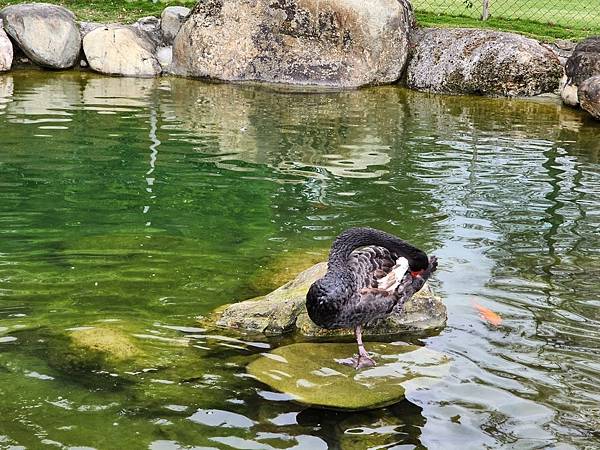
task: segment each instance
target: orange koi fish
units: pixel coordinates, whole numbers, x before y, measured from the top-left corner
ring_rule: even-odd
[[[494,326],[500,326],[502,323],[502,317],[496,313],[485,307],[477,303],[473,302],[473,306],[477,309],[479,313],[481,318],[489,323]]]

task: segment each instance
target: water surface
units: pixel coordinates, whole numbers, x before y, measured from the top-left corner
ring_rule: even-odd
[[[306,93],[263,87],[212,84],[173,78],[151,80],[98,77],[90,74],[20,71],[0,77],[0,448],[178,449],[183,448],[265,449],[376,448],[594,448],[600,446],[600,236],[600,126],[552,99],[517,100],[430,96],[391,86],[344,92]],[[411,393],[408,400],[388,408],[361,413],[335,413],[302,407],[245,376],[244,367],[259,353],[293,340],[243,336],[203,328],[195,319],[222,304],[262,294],[307,265],[322,258],[335,235],[351,225],[378,227],[406,238],[441,258],[434,285],[449,309],[448,327],[430,335],[393,337],[448,353],[455,361],[450,373],[437,386]],[[146,354],[140,366],[111,371],[66,371],[58,346],[67,331],[88,326],[109,326],[127,334]],[[503,325],[494,328],[478,316],[474,302],[503,315]]]

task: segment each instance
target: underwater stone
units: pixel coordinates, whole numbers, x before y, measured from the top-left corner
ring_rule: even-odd
[[[408,53],[408,34],[414,23],[412,9],[408,0],[373,0],[366,2],[351,0],[332,0],[325,2],[318,0],[211,0],[197,3],[183,24],[174,41],[173,54],[173,72],[178,75],[219,79],[230,81],[252,81],[340,87],[356,87],[369,84],[392,83],[399,79],[405,66]]]
[[[402,343],[378,344],[369,344],[368,348],[378,365],[370,368],[360,370],[338,363],[335,359],[348,357],[356,351],[356,344],[310,343],[300,343],[277,348],[269,353],[263,354],[247,366],[247,372],[259,381],[280,392],[287,394],[294,400],[311,406],[341,410],[359,410],[381,408],[401,401],[408,392],[434,384],[437,380],[447,374],[452,361],[447,355],[425,348]]]
[[[496,96],[531,96],[554,91],[558,88],[563,69],[555,54],[535,40],[513,33],[476,29],[439,29],[433,28],[418,30],[411,37],[413,48],[407,69],[407,86],[414,89],[431,92],[457,94],[478,94]]]
[[[4,21],[4,27],[6,31],[23,51],[33,62],[42,66],[57,69],[62,69],[71,67],[75,64],[81,48],[81,35],[73,13],[67,9],[59,6],[38,3],[22,4],[8,6],[0,11],[0,16]]]
[[[117,329],[101,326],[103,327],[84,327],[69,332],[66,337],[56,337],[52,340],[54,344],[50,349],[50,362],[53,367],[68,372],[72,372],[96,370],[112,370],[116,364],[131,360],[136,357],[142,356],[143,352],[135,345],[127,334]]]
[[[349,335],[353,332],[347,329],[325,330],[315,325],[308,317],[305,306],[307,292],[311,284],[326,274],[327,264],[322,262],[304,271],[291,281],[265,296],[224,306],[216,310],[216,325],[244,331],[269,335],[278,335],[296,330],[307,336],[332,336]],[[435,296],[427,283],[424,288],[407,301],[402,307],[394,309],[391,315],[368,325],[364,330],[364,335],[384,335],[397,334],[409,331],[433,329],[443,327],[447,318],[446,308],[439,297]]]

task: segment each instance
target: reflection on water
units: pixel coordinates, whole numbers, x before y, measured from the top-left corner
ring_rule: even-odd
[[[600,128],[580,113],[549,99],[532,100],[434,96],[391,87],[321,93],[205,83],[174,78],[154,79],[101,78],[85,73],[14,72],[0,76],[0,366],[0,446],[180,449],[193,447],[216,448],[587,448],[600,445],[600,384],[599,257]],[[360,413],[335,413],[302,407],[245,375],[244,367],[266,349],[289,343],[293,338],[270,340],[197,327],[195,317],[225,303],[263,293],[265,274],[302,266],[322,252],[340,230],[353,225],[375,226],[403,236],[441,257],[436,283],[449,309],[449,326],[435,337],[402,336],[453,356],[454,366],[438,385],[411,393],[409,400],[388,408]],[[96,360],[83,364],[72,358],[66,332],[81,326],[108,327],[130,336],[140,358],[112,365]],[[503,326],[494,328],[481,321],[471,303],[477,302],[503,315]]]

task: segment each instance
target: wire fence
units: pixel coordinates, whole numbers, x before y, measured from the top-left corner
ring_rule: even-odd
[[[600,0],[410,0],[416,12],[424,12],[439,15],[466,17],[472,19],[484,20],[497,19],[528,21],[550,26],[556,26],[568,29],[574,29],[582,31],[586,34],[600,34]]]

